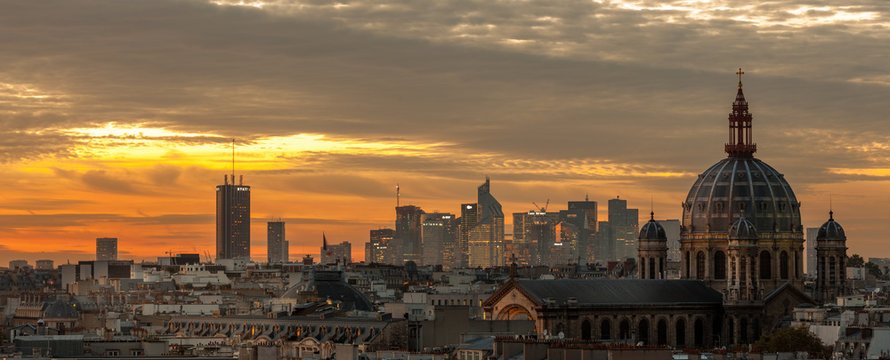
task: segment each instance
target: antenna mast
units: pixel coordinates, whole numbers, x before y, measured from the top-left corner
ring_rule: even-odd
[[[233,137],[232,142],[232,176],[233,182],[234,184],[235,174],[235,140]]]
[[[396,188],[397,202],[397,207],[401,206],[400,205],[400,187],[398,183],[397,184]]]

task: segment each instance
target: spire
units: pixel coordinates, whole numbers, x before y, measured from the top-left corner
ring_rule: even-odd
[[[730,156],[737,157],[751,157],[756,150],[756,144],[754,144],[752,137],[752,116],[748,111],[748,104],[743,93],[741,77],[744,73],[740,67],[736,73],[739,78],[737,95],[732,105],[732,111],[729,115],[728,119],[729,123],[729,141],[725,146],[725,150]]]
[[[323,244],[322,248],[323,250],[327,250],[327,245],[325,233],[323,231]]]

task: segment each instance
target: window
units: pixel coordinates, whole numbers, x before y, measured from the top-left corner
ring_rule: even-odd
[[[703,252],[699,251],[696,256],[696,278],[702,280],[700,279],[704,279],[705,275],[705,257]]]
[[[760,254],[760,265],[759,269],[760,275],[760,279],[769,279],[772,277],[771,272],[771,268],[772,266],[770,253],[767,251],[762,251]]]
[[[726,279],[726,258],[725,254],[721,251],[717,251],[714,256],[714,267],[713,271],[714,275],[714,278],[718,280],[722,280]]]

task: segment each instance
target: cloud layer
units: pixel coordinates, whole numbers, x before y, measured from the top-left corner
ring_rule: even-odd
[[[884,2],[776,1],[758,4],[741,1],[496,1],[468,0],[445,2],[164,0],[148,2],[92,1],[0,2],[0,160],[9,170],[11,187],[0,191],[0,244],[23,253],[39,251],[27,237],[90,254],[95,236],[117,235],[133,257],[150,257],[177,245],[182,251],[213,247],[213,187],[228,170],[230,139],[238,139],[238,169],[253,187],[255,256],[262,257],[265,218],[291,218],[288,233],[299,252],[313,251],[321,231],[360,247],[371,227],[391,226],[394,183],[401,183],[406,199],[431,210],[456,211],[459,203],[473,200],[476,185],[485,174],[493,177],[493,190],[508,212],[529,210],[532,201],[562,203],[589,195],[602,203],[617,194],[644,208],[652,196],[662,217],[679,218],[679,203],[697,173],[722,157],[727,112],[735,92],[735,68],[745,68],[745,90],[753,110],[760,157],[785,173],[803,202],[806,226],[816,226],[824,220],[829,192],[851,239],[852,250],[890,256],[880,244],[886,230],[878,219],[889,217],[890,141],[884,130],[890,75],[887,64],[890,10]]]

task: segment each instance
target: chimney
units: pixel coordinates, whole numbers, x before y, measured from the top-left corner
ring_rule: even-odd
[[[224,184],[227,185],[228,185],[228,176],[226,173],[224,176]]]

